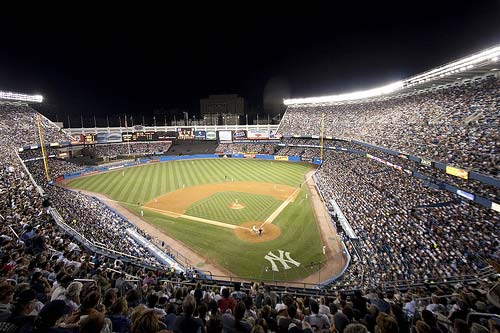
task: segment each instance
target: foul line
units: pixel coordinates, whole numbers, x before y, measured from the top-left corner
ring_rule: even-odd
[[[221,222],[198,217],[182,214],[164,210],[159,209],[145,206],[141,206],[141,208],[146,210],[155,211],[174,218],[181,218],[213,225],[230,229],[236,229],[238,228],[247,230],[252,231],[252,229],[244,227]],[[272,223],[276,218],[289,204],[295,200],[300,191],[302,187],[297,188],[270,216],[258,227],[261,228],[268,223]],[[107,198],[107,201],[117,202],[118,203],[124,203],[130,206],[130,203],[128,203],[117,201]],[[301,185],[305,184],[309,178],[313,178],[311,176],[304,181]]]
[[[176,218],[182,218],[195,221],[213,225],[227,228],[231,229],[235,229],[239,228],[248,230],[252,230],[249,228],[243,227],[226,223],[207,219],[188,215],[176,213],[174,212],[158,209],[150,207],[143,206],[144,209],[159,212],[165,215],[170,216]]]
[[[289,196],[271,215],[261,224],[260,228],[266,224],[271,223],[272,223],[277,216],[288,206],[288,204],[294,200],[298,194],[300,190],[300,188],[298,188]]]
[[[306,184],[309,179],[312,178],[312,174],[310,177],[306,178],[299,188],[296,189],[279,207],[261,224],[259,228],[262,228],[265,224],[272,223],[281,212],[287,207],[289,203],[294,201],[300,191],[302,187],[302,185]]]

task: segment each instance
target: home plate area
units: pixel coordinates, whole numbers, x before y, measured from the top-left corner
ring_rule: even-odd
[[[239,228],[233,229],[238,238],[245,241],[257,243],[269,241],[273,240],[279,237],[281,233],[280,228],[274,224],[268,223],[263,224],[262,222],[244,222]],[[259,236],[259,227],[262,231]],[[253,229],[254,225],[256,230]]]

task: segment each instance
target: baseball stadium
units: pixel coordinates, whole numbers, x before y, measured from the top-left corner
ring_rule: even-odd
[[[251,301],[248,309],[269,304],[277,314],[304,298],[315,314],[316,299],[329,311],[324,317],[339,327],[341,319],[352,323],[357,316],[389,312],[413,326],[427,311],[443,325],[453,326],[452,314],[459,310],[464,322],[498,328],[500,237],[500,180],[499,176],[500,108],[499,46],[494,46],[433,68],[403,80],[345,94],[282,100],[286,111],[278,123],[254,124],[226,123],[210,125],[201,120],[166,124],[132,124],[126,114],[117,126],[64,127],[36,110],[45,106],[43,96],[0,91],[1,189],[2,277],[11,282],[31,284],[31,288],[42,288],[37,297],[43,307],[57,287],[68,301],[75,287],[83,294],[89,285],[118,294],[108,305],[113,312],[120,296],[130,304],[157,304],[163,297],[162,310],[171,299],[182,312],[191,289],[199,305],[203,297],[232,298]],[[0,304],[9,289],[1,285]],[[213,311],[225,311],[219,301]],[[30,303],[36,299],[22,291]],[[79,299],[73,310],[81,309]],[[90,300],[82,297],[82,306]],[[224,294],[231,288],[232,296]]]

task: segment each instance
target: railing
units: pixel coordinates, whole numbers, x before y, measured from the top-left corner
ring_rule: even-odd
[[[194,128],[194,130],[212,131],[227,130],[233,130],[264,129],[277,130],[279,125],[277,124],[272,125],[270,124],[248,125],[188,125],[166,126],[143,126],[142,130],[147,132],[151,131],[152,132],[168,131],[177,132],[181,128]],[[73,135],[95,133],[109,133],[113,132],[116,133],[131,132],[135,131],[134,126],[122,127],[80,127],[64,128],[63,130]]]
[[[233,287],[235,282],[242,283],[240,290],[243,291],[248,291],[252,288],[246,286],[253,284],[252,282],[230,281],[226,281],[216,280],[208,282],[204,282],[200,281],[196,282],[184,281],[178,281],[172,280],[164,279],[159,282],[165,283],[169,283],[173,285],[192,286],[196,286],[199,282],[202,287],[208,287],[208,288],[225,286],[226,287]],[[330,295],[324,292],[324,290],[312,288],[292,287],[285,287],[281,285],[275,285],[268,283],[264,286],[270,286],[275,287],[271,290],[278,292],[288,292],[298,296],[307,296]],[[332,297],[335,294],[331,293]],[[264,281],[259,281],[260,282],[266,282]]]

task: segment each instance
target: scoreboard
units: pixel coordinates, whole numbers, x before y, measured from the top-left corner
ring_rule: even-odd
[[[125,142],[129,142],[160,141],[173,139],[177,136],[173,135],[170,135],[173,133],[166,132],[157,132],[149,131],[147,132],[140,132],[126,133],[122,133],[122,141]],[[175,131],[174,133],[177,134]]]
[[[84,143],[87,144],[94,144],[96,140],[96,135],[94,134],[88,134],[84,136]]]
[[[154,137],[155,133],[153,132],[135,132],[133,133],[122,133],[122,141],[127,142],[132,141],[130,142],[141,141],[155,141]]]

